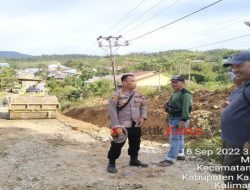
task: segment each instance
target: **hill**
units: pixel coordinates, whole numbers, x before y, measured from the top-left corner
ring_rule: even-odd
[[[32,57],[33,56],[29,55],[13,51],[0,51],[0,58],[15,59],[20,59]]]

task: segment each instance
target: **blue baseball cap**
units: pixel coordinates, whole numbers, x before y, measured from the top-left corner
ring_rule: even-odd
[[[245,61],[250,61],[250,51],[241,51],[241,52],[232,56],[227,62],[223,64],[223,67],[227,67],[232,65],[233,64],[241,64],[247,62]]]
[[[171,79],[171,81],[183,81],[184,83],[185,79],[182,75],[173,75]]]

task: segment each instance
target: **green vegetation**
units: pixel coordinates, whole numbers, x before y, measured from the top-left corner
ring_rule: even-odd
[[[225,59],[230,55],[237,52],[237,50],[233,50],[219,49],[220,50],[203,51],[197,51],[177,50],[155,53],[137,53],[125,55],[118,55],[116,58],[116,65],[119,69],[116,73],[132,72],[136,71],[151,70],[166,72],[171,74],[180,72],[183,74],[187,74],[189,63],[191,63],[192,73],[201,73],[206,70],[212,71],[211,69],[215,72],[219,72],[221,68],[221,64],[224,58]],[[111,73],[108,67],[110,67],[110,58],[105,56],[103,57],[96,56],[76,55],[43,55],[45,56],[33,57],[29,58],[20,60],[10,59],[5,61],[9,63],[13,67],[18,69],[32,67],[44,68],[50,64],[54,64],[59,62],[66,66],[72,67],[81,71],[85,69],[91,69],[96,68],[98,74],[109,74]],[[215,66],[217,69],[214,70]]]
[[[107,98],[109,96],[113,89],[113,85],[111,81],[105,80],[96,81],[96,82],[88,84],[84,84],[82,80],[79,78],[73,77],[69,77],[64,80],[48,79],[47,82],[47,88],[49,89],[49,93],[57,96],[59,100],[63,105],[62,104],[62,109],[66,106],[74,105],[74,106],[82,104],[82,105],[86,105],[86,102],[91,101],[92,98],[101,99]]]
[[[85,82],[95,76],[101,77],[112,73],[110,65],[110,58],[106,56],[68,55],[42,55],[44,56],[33,57],[22,59],[6,59],[1,61],[10,63],[10,68],[0,68],[0,89],[3,91],[14,86],[15,80],[15,69],[19,70],[27,68],[38,68],[39,70],[36,75],[46,80],[46,84],[49,94],[56,95],[60,101],[62,109],[74,106],[98,106],[106,104],[108,98],[114,89],[112,81],[106,80],[102,80],[91,83]],[[154,53],[136,53],[125,55],[120,55],[116,56],[116,62],[117,74],[145,71],[155,71],[169,75],[178,74],[182,74],[188,80],[188,89],[193,92],[199,90],[207,90],[211,91],[220,90],[224,90],[232,86],[231,82],[228,76],[229,69],[222,66],[223,61],[233,54],[239,51],[237,50],[218,49],[209,51],[198,51],[176,50]],[[60,63],[65,66],[73,68],[80,72],[80,75],[73,76],[60,80],[48,78],[48,65]],[[201,139],[197,142],[188,144],[190,149],[200,148],[206,150],[215,150],[221,146],[221,141],[219,135],[209,139],[205,138]],[[157,87],[153,88],[147,87],[141,87],[137,89],[147,97],[153,97],[159,94],[159,90]],[[203,157],[209,161],[219,161],[222,157],[217,155],[213,155],[209,157]],[[172,92],[171,84],[161,87],[161,91]],[[206,119],[201,117],[197,125],[207,126]]]
[[[15,83],[16,79],[15,78],[15,70],[12,68],[0,68],[0,90],[2,91],[7,90],[13,87]]]
[[[42,55],[44,56],[33,57],[22,59],[12,59],[2,60],[9,63],[11,67],[9,68],[2,68],[0,74],[1,78],[1,82],[0,86],[1,90],[12,87],[14,83],[14,69],[35,68],[41,69],[35,74],[38,76],[46,80],[46,84],[50,94],[56,95],[61,102],[71,102],[73,103],[80,102],[91,97],[97,97],[104,98],[108,97],[113,89],[112,82],[103,80],[88,84],[84,82],[94,76],[100,76],[100,77],[111,74],[110,59],[107,55],[102,57],[98,56],[76,55]],[[231,83],[227,75],[228,69],[222,67],[222,61],[232,54],[237,52],[238,50],[217,49],[219,50],[203,51],[198,51],[176,50],[154,53],[136,53],[125,55],[117,55],[116,60],[117,74],[130,72],[149,71],[149,70],[156,71],[170,75],[182,73],[186,79],[189,79],[189,67],[190,69],[190,77],[191,81],[188,87],[193,91],[200,89],[213,90],[224,89],[229,87]],[[63,65],[76,69],[82,73],[78,76],[70,77],[60,80],[51,79],[47,78],[48,74],[48,64],[56,64],[59,62]],[[154,96],[158,90],[154,88],[143,88],[139,90],[148,96]],[[171,90],[170,86],[167,86],[162,89]]]
[[[153,97],[159,93],[159,92],[158,88],[150,87],[138,87],[138,89],[137,90],[145,96],[148,97]]]
[[[200,155],[200,159],[201,158],[209,162],[222,162],[223,155],[222,154],[218,154],[220,153],[219,150],[223,148],[221,137],[222,136],[218,135],[217,136],[207,139],[209,138],[202,139],[199,141],[194,141],[189,144],[187,148],[189,148],[192,150],[192,154],[189,155],[195,155],[195,152],[200,152],[200,150],[205,151],[209,151],[213,153],[209,156],[205,155],[207,154]]]

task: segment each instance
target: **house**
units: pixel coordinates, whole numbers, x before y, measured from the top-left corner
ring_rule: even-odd
[[[10,90],[14,93],[35,93],[44,92],[45,88],[45,83],[42,79],[35,77],[26,77],[28,76],[21,78],[17,78],[18,82],[18,83],[14,84],[16,85]]]
[[[33,77],[29,78],[27,77],[23,77],[25,78],[17,78],[18,81],[21,86],[22,87],[26,89],[33,87],[35,87],[40,83],[42,82],[42,79]]]
[[[137,84],[138,87],[143,86],[149,86],[154,87],[166,85],[170,83],[170,77],[164,74],[160,74],[154,71],[141,71],[143,72],[132,73],[135,77]],[[94,77],[84,82],[88,84],[91,83],[104,79],[108,80],[113,81],[113,75],[106,75],[108,76],[100,77]],[[116,75],[116,80],[117,84],[119,84],[121,83],[121,79],[120,81],[122,75]]]
[[[16,70],[16,77],[19,78],[28,78],[26,77],[30,78],[34,78],[35,77],[35,73],[39,71],[39,69],[37,68],[27,68],[23,70]]]
[[[59,62],[54,63],[56,64],[50,64],[48,67],[48,77],[50,78],[59,79],[63,79],[70,76],[80,75],[81,73],[79,72],[75,69],[61,65],[61,63]]]
[[[108,75],[101,77],[97,77],[95,76],[90,79],[88,79],[87,81],[83,81],[87,84],[88,84],[96,82],[100,80],[104,80],[102,79],[113,81],[113,75]],[[116,75],[116,82],[119,83],[120,83],[120,81],[121,75]]]
[[[0,63],[0,67],[9,67],[9,64],[7,63]]]
[[[144,72],[132,73],[135,77],[137,84],[138,87],[142,86],[146,86],[153,87],[162,86],[166,85],[170,83],[170,77],[164,74],[159,73],[154,71],[142,71]]]
[[[40,70],[37,68],[27,68],[23,70],[25,71],[23,72],[34,74]]]
[[[64,73],[71,75],[79,74],[76,69],[70,68],[67,67],[67,68],[62,69],[61,72]]]
[[[70,76],[75,76],[80,75],[80,71],[79,73],[76,69],[67,68],[65,69],[59,70],[55,70],[49,71],[48,76],[50,78],[59,79],[63,79]]]
[[[65,68],[65,66],[61,65],[61,63],[57,61],[55,63],[48,65],[48,71],[60,70],[61,69]]]
[[[35,77],[33,73],[26,72],[23,70],[20,70],[16,71],[16,78],[34,78]]]
[[[48,76],[48,78],[61,79],[63,79],[67,77],[68,76],[64,73],[60,71],[55,70],[53,71],[49,71]]]

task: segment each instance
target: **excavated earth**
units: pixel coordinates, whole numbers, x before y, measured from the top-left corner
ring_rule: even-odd
[[[70,190],[125,190],[140,189],[149,190],[153,189],[158,190],[210,190],[215,189],[215,184],[222,181],[213,181],[195,180],[185,179],[184,174],[193,177],[196,175],[201,176],[211,177],[218,174],[211,173],[207,171],[198,171],[196,167],[199,164],[209,164],[194,156],[189,156],[187,160],[183,161],[178,161],[174,166],[165,168],[157,166],[157,163],[163,159],[168,147],[166,140],[162,143],[146,140],[142,141],[139,158],[150,165],[148,168],[135,168],[128,165],[129,159],[127,152],[127,143],[123,149],[121,156],[117,162],[118,173],[114,174],[110,174],[106,172],[107,160],[107,153],[110,147],[108,124],[106,115],[106,111],[100,112],[96,110],[81,111],[75,112],[78,119],[59,114],[57,120],[6,120],[6,108],[0,108],[0,150],[0,190],[57,190],[61,189]],[[88,116],[88,121],[94,123],[98,121],[97,125],[82,121]],[[164,113],[156,112],[155,118],[159,114],[164,120]],[[154,123],[151,118],[149,122]],[[150,114],[154,112],[151,109]]]
[[[220,132],[220,115],[223,108],[223,105],[231,91],[231,89],[229,89],[225,91],[217,91],[213,92],[207,91],[200,91],[194,92],[193,97],[193,112],[191,113],[190,124],[191,128],[203,128],[203,136],[188,136],[187,139],[193,139],[206,137],[210,137]],[[158,95],[154,97],[147,98],[148,106],[148,119],[143,134],[143,138],[147,140],[151,140],[161,142],[165,142],[168,137],[167,132],[167,116],[163,108],[164,103],[169,100],[170,94],[166,92],[163,92]],[[64,115],[75,119],[91,123],[101,128],[104,127],[109,128],[110,124],[107,111],[107,105],[95,107],[84,107],[68,108],[63,111]],[[157,134],[157,128],[163,128],[160,134],[159,129]]]

